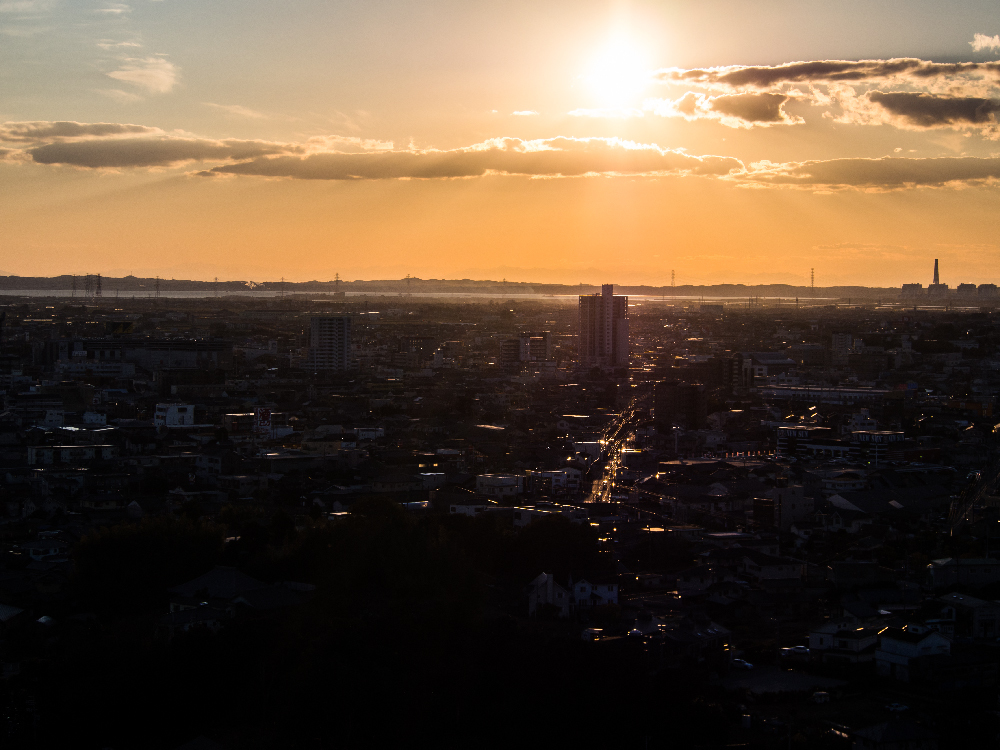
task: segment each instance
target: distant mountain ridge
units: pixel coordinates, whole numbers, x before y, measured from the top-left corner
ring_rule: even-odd
[[[250,291],[283,292],[290,294],[343,292],[360,293],[468,293],[504,295],[509,294],[573,295],[598,293],[601,286],[466,279],[433,279],[405,278],[388,280],[322,281],[317,280],[304,282],[278,281],[255,282],[238,280],[208,281],[173,279],[159,279],[159,290],[164,291],[185,291],[230,293]],[[718,284],[666,286],[638,285],[615,285],[618,294],[669,297],[763,297],[802,298],[819,297],[868,298],[900,295],[900,289],[856,286],[808,287],[785,284]],[[86,276],[64,275],[49,277],[0,276],[0,289],[13,291],[72,290],[75,278],[77,292],[83,297],[86,290]],[[107,296],[116,292],[154,294],[157,282],[156,278],[127,277],[101,277],[102,292]],[[91,283],[96,285],[96,275],[91,275]]]

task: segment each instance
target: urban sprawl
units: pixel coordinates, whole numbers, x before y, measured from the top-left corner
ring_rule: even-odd
[[[263,298],[216,296],[189,299],[97,297],[6,297],[0,309],[0,739],[40,747],[312,747],[424,740],[507,744],[533,737],[556,746],[886,748],[990,747],[997,741],[1000,644],[1000,522],[997,394],[1000,389],[1000,336],[994,288],[958,289],[961,306],[806,300],[784,306],[630,298],[607,286],[577,299],[484,299],[299,293]],[[946,297],[936,268],[929,296]]]

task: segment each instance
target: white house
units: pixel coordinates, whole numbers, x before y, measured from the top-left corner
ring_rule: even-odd
[[[524,476],[508,474],[483,474],[476,477],[476,491],[481,494],[496,499],[512,498],[523,493],[524,489]]]
[[[875,653],[876,669],[879,676],[892,677],[904,682],[910,682],[919,670],[919,661],[925,657],[950,654],[951,643],[949,639],[936,632],[920,626],[908,625],[901,629],[887,628],[880,633],[878,647]]]
[[[164,426],[166,427],[191,426],[195,424],[195,410],[194,405],[178,403],[165,403],[161,404],[157,404],[154,416],[154,425],[158,427]]]
[[[528,603],[529,615],[534,615],[539,607],[548,604],[558,608],[560,616],[566,616],[571,612],[587,609],[591,607],[618,603],[618,584],[610,582],[591,583],[584,579],[575,582],[570,579],[566,586],[560,585],[552,574],[542,573],[528,585]]]

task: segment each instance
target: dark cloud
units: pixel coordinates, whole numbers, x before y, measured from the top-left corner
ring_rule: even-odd
[[[925,79],[954,76],[984,75],[994,77],[1000,76],[1000,62],[936,63],[913,58],[898,58],[886,60],[841,61],[835,60],[796,62],[773,66],[733,66],[699,69],[665,69],[655,74],[662,82],[673,83],[714,84],[737,88],[749,87],[764,88],[782,84],[803,83],[859,82],[895,78]]]
[[[993,124],[995,113],[1000,112],[1000,102],[986,98],[968,97],[953,97],[939,96],[925,93],[872,91],[867,94],[869,100],[879,105],[891,115],[899,118],[910,125],[927,128],[968,124]]]
[[[736,118],[751,123],[775,123],[786,122],[787,118],[781,108],[789,99],[787,95],[763,93],[765,94],[748,94],[730,95],[714,97],[711,101],[711,109],[723,115]]]
[[[243,160],[281,153],[302,153],[302,147],[261,141],[228,140],[224,141],[190,138],[158,137],[154,138],[122,138],[56,142],[28,149],[28,153],[35,162],[43,164],[63,164],[92,168],[119,168],[167,166],[189,161],[222,160]]]
[[[785,94],[769,93],[750,94],[746,93],[711,97],[702,93],[688,92],[676,100],[649,100],[646,107],[655,114],[666,117],[681,117],[690,121],[704,119],[715,120],[726,126],[736,128],[749,128],[757,126],[802,124],[802,118],[789,116],[782,108],[791,97]]]
[[[742,178],[759,184],[841,188],[881,189],[886,190],[923,186],[936,187],[957,183],[980,183],[1000,179],[1000,158],[951,157],[933,158],[906,158],[885,157],[874,159],[850,158],[771,165],[747,173]]]
[[[743,170],[743,164],[735,158],[712,156],[699,157],[646,145],[636,146],[611,139],[585,139],[555,138],[550,140],[529,142],[516,139],[499,139],[467,148],[445,151],[385,151],[361,154],[322,153],[299,157],[281,156],[216,167],[202,174],[226,174],[325,180],[363,180],[408,178],[423,179],[474,177],[494,173],[533,176],[578,176],[588,174],[645,174],[684,173],[719,176]]]
[[[71,121],[35,121],[33,122],[7,122],[0,126],[0,141],[15,142],[35,142],[79,138],[96,138],[143,134],[160,133],[160,129],[139,125],[111,123],[83,123]]]

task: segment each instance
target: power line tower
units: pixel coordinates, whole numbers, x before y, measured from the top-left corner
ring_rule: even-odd
[[[335,273],[334,284],[334,290],[335,294],[339,293],[340,289],[341,279],[339,273]]]
[[[88,273],[85,278],[85,298],[89,300],[92,298],[93,288],[93,283],[92,276]]]
[[[77,289],[77,277],[74,273],[71,278],[71,295],[75,300]]]
[[[160,276],[156,276],[154,283],[154,295],[157,300],[160,296]]]
[[[284,277],[281,277],[279,296],[283,300],[285,296],[285,281]]]
[[[98,273],[96,277],[95,297],[102,297],[102,279],[101,274]]]
[[[410,293],[410,286],[411,278],[412,278],[410,274],[407,274],[405,277],[407,293],[408,296]]]
[[[218,277],[214,277],[214,289],[213,289],[215,298],[216,297],[218,297]]]
[[[675,286],[675,271],[671,269],[671,284],[672,290]]]
[[[811,267],[811,282],[810,284],[811,290],[814,290],[815,284],[815,269]]]

